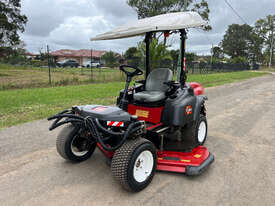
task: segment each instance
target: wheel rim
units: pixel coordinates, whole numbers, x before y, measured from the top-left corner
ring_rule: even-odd
[[[150,151],[146,150],[142,152],[141,152],[137,158],[134,165],[134,179],[138,182],[142,182],[144,181],[151,175],[154,163],[154,159],[152,154]]]
[[[205,121],[201,121],[198,129],[198,140],[201,144],[205,139],[206,135],[206,125]]]
[[[71,150],[74,155],[79,157],[82,156],[83,156],[88,153],[89,150],[88,149],[83,150],[79,149],[80,144],[81,144],[83,145],[80,146],[85,146],[87,149],[87,147],[88,146],[84,145],[83,144],[87,144],[87,141],[86,141],[82,138],[84,141],[80,142],[80,143],[76,141],[79,141],[79,137],[77,136],[75,136],[72,141],[71,144]]]

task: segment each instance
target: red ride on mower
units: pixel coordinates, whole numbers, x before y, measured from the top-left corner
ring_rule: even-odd
[[[187,78],[185,69],[184,60],[186,33],[186,28],[202,26],[206,24],[196,12],[178,12],[142,19],[117,28],[112,31],[97,36],[91,40],[103,40],[125,38],[140,35],[145,35],[146,51],[146,67],[145,80],[139,81],[139,85],[128,88],[133,77],[144,74],[141,69],[126,65],[121,65],[119,69],[127,75],[125,89],[121,91],[117,100],[117,106],[88,105],[82,106],[75,106],[47,119],[55,120],[49,129],[52,130],[61,125],[66,124],[58,136],[56,143],[58,153],[65,159],[76,162],[84,161],[91,157],[96,147],[110,160],[112,175],[127,189],[133,191],[139,191],[145,188],[152,180],[156,170],[183,173],[187,175],[197,175],[204,171],[214,160],[214,156],[203,146],[207,136],[207,125],[205,103],[207,97],[202,95],[203,89],[199,83],[186,83]],[[150,71],[149,47],[152,36],[154,32],[175,33],[180,33],[181,39],[181,66],[178,81],[173,81],[173,72],[168,68],[161,68]]]

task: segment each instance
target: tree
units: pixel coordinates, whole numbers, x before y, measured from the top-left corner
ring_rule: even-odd
[[[187,67],[190,67],[193,61],[195,61],[195,60],[197,56],[195,53],[190,52],[186,52],[185,54],[186,62]],[[178,61],[179,53],[179,49],[177,50],[170,50],[170,54],[172,58],[173,62],[173,68],[176,68],[177,67],[179,62]]]
[[[263,56],[262,52],[263,48],[264,39],[262,38],[254,32],[254,29],[250,35],[250,39],[248,41],[248,58],[251,62],[255,63],[256,62],[262,62],[263,60]]]
[[[268,15],[267,17],[263,19],[259,19],[255,24],[255,25],[254,29],[256,34],[263,39],[266,51],[265,53],[268,54],[269,58],[269,59],[273,59],[274,54],[275,40],[275,15]],[[272,61],[271,62],[272,64]]]
[[[222,59],[224,56],[222,49],[218,46],[216,46],[212,48],[212,50],[213,58],[220,59]]]
[[[170,54],[172,58],[173,65],[173,69],[176,69],[178,62],[179,53],[179,49],[175,50],[170,50]]]
[[[27,18],[26,16],[21,14],[20,9],[21,7],[20,0],[3,0],[5,1],[0,1],[0,47],[12,47],[19,44],[20,43],[20,39],[17,31],[24,32],[24,27],[27,22]]]
[[[127,64],[133,66],[138,67],[140,63],[141,59],[137,54],[138,50],[137,47],[131,47],[127,49],[124,55],[125,59],[127,62]]]
[[[191,52],[186,52],[185,55],[186,61],[188,64],[192,63],[195,59],[197,57],[195,53]]]
[[[167,46],[160,42],[158,42],[158,40],[154,38],[151,43],[150,46],[150,69],[152,70],[158,68],[160,68],[166,66],[171,66],[172,60],[173,60],[171,55],[169,51],[167,50]],[[145,56],[146,46],[144,42],[141,42],[138,47],[137,56],[138,56],[144,61],[141,61],[141,64],[144,65]]]
[[[101,57],[106,63],[106,67],[107,66],[112,68],[119,65],[119,63],[120,55],[111,51],[107,52]]]
[[[262,43],[262,39],[254,32],[253,27],[250,26],[246,24],[241,25],[235,24],[231,24],[228,28],[221,43],[222,49],[223,47],[223,52],[228,55],[232,58],[239,57],[246,57],[246,58],[251,54],[257,57],[258,59],[261,54]]]
[[[167,13],[174,12],[184,11],[184,1],[182,0],[127,0],[128,5],[132,7],[137,13],[139,19]],[[210,9],[209,11],[208,3],[204,0],[202,0],[199,2],[191,0],[187,0],[187,7],[192,11],[196,11],[201,15],[203,19],[208,20],[209,20],[209,15]],[[208,30],[212,28],[209,25],[204,28]]]
[[[234,64],[244,64],[248,63],[248,61],[246,57],[244,57],[238,56],[240,57],[235,57],[230,59],[229,62],[229,63]]]

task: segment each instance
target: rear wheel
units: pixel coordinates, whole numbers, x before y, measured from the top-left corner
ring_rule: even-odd
[[[115,153],[111,164],[111,168],[113,175],[122,185],[126,189],[130,191],[134,191],[136,192],[141,190],[145,188],[152,180],[155,173],[156,165],[156,150],[154,145],[149,141],[145,139],[138,138],[138,139],[126,141]]]
[[[91,142],[87,139],[87,135],[85,131],[81,131],[81,129],[71,124],[68,124],[62,129],[57,138],[56,143],[57,152],[65,159],[76,162],[78,162],[86,160],[91,157],[96,147],[96,143],[95,142]]]

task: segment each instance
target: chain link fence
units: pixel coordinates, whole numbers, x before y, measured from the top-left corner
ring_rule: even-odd
[[[246,64],[236,63],[238,64],[220,63],[208,63],[203,62],[199,63],[190,63],[186,65],[187,70],[192,74],[205,74],[221,72],[231,72],[238,71],[253,70],[257,70],[259,69],[259,65],[257,64],[252,65]]]

